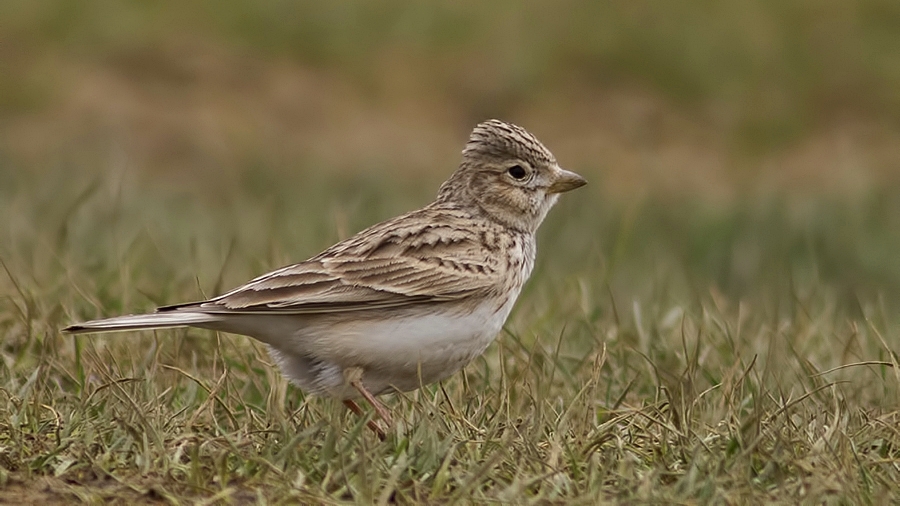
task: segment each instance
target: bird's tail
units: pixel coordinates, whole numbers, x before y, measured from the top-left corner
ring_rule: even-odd
[[[72,325],[63,329],[63,332],[74,334],[114,332],[119,331],[157,329],[188,326],[218,321],[222,317],[212,314],[198,312],[176,311],[169,313],[156,313],[122,316],[105,319],[89,321]]]

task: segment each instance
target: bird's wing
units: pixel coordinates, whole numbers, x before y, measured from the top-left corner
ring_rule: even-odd
[[[370,228],[336,245],[310,260],[282,268],[262,276],[221,296],[203,302],[164,307],[159,310],[199,309],[205,312],[244,313],[264,312],[294,314],[337,312],[382,308],[391,308],[456,300],[476,294],[488,294],[502,286],[504,264],[485,249],[484,235],[463,227],[435,225],[442,217],[414,220],[401,217]]]

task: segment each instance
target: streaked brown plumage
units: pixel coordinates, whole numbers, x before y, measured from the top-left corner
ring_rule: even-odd
[[[376,395],[393,389],[408,390],[448,377],[482,352],[498,333],[534,264],[536,230],[561,193],[582,186],[586,181],[576,174],[561,169],[552,155],[535,137],[520,127],[491,119],[475,127],[464,150],[461,165],[441,187],[436,200],[425,207],[370,227],[308,260],[273,271],[227,293],[206,301],[162,307],[154,314],[117,317],[74,325],[64,330],[74,333],[193,326],[251,336],[267,344],[286,376],[308,392],[348,399],[362,393],[386,418],[386,414],[369,393]]]

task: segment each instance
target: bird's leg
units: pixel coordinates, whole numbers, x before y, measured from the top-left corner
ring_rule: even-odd
[[[350,380],[350,385],[354,387],[373,407],[378,415],[388,426],[392,426],[392,418],[387,410],[362,384],[360,380]]]
[[[365,413],[357,403],[351,399],[345,399],[343,402],[345,406],[358,416],[365,417]],[[366,425],[371,430],[376,433],[380,440],[385,440],[386,434],[384,430],[373,420],[368,420]]]
[[[363,385],[361,379],[363,371],[360,367],[353,367],[344,370],[344,375],[347,383],[359,392],[362,396],[375,410],[378,416],[390,427],[392,424],[392,418],[387,410]],[[347,407],[359,415],[363,415],[361,408],[353,401],[348,399],[343,402]],[[384,439],[384,431],[371,419],[368,426],[378,434],[380,438]]]

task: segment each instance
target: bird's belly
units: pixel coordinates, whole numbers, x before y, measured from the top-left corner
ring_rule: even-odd
[[[464,311],[458,309],[435,312],[406,312],[378,317],[366,317],[333,325],[314,341],[317,356],[342,368],[359,367],[363,369],[363,384],[376,394],[393,388],[406,391],[443,379],[459,370],[485,350],[499,332],[511,309],[512,300],[499,307],[495,304],[485,303],[472,310]]]

